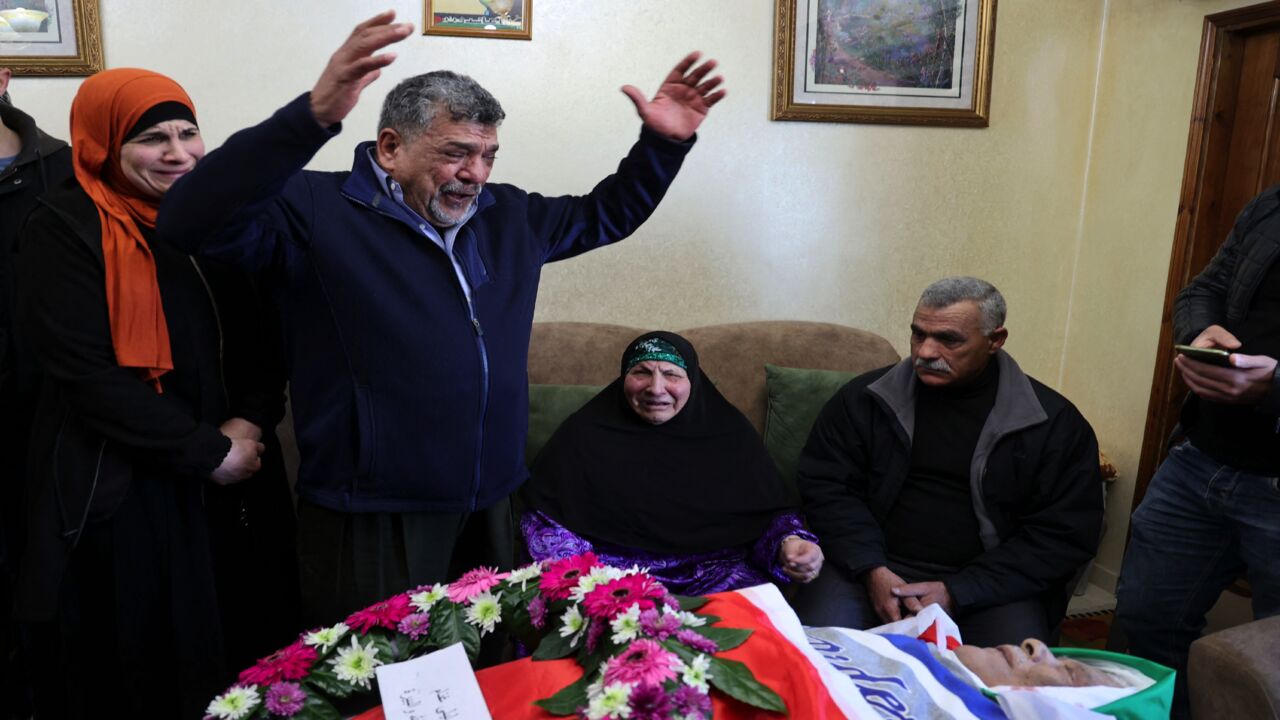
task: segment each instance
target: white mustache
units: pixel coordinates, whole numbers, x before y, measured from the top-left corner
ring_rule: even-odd
[[[924,369],[930,371],[944,373],[951,373],[952,369],[945,359],[941,358],[937,358],[933,360],[923,360],[917,357],[913,362],[914,367]]]

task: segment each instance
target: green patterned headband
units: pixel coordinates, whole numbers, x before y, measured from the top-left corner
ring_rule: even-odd
[[[665,361],[676,365],[683,369],[688,370],[687,363],[672,344],[659,338],[647,338],[634,344],[630,349],[623,368],[624,374],[637,364],[646,361]]]

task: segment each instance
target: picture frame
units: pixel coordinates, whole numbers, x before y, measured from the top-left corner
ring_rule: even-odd
[[[0,46],[0,67],[10,68],[15,75],[76,76],[91,75],[102,70],[104,66],[100,17],[98,0],[0,0]]]
[[[872,123],[967,127],[988,127],[996,16],[996,0],[776,0],[772,120],[794,121]]]
[[[424,0],[423,35],[436,35],[524,40],[532,40],[532,0]]]

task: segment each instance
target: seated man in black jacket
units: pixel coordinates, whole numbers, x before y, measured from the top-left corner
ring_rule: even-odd
[[[966,640],[979,645],[1015,644],[1027,637],[1047,640],[1065,613],[1069,581],[1097,549],[1103,513],[1097,442],[1091,427],[1067,399],[1026,375],[1002,348],[1007,336],[1004,298],[991,284],[972,277],[937,280],[923,292],[911,324],[911,358],[852,380],[826,405],[814,426],[798,467],[799,487],[813,531],[823,538],[828,566],[797,598],[797,611],[806,625],[864,628],[896,620],[936,601],[956,619]]]

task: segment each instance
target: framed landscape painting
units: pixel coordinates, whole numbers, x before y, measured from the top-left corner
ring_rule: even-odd
[[[8,67],[17,75],[90,75],[103,69],[103,55],[98,0],[0,0],[0,67]]]
[[[531,40],[532,35],[532,0],[425,0],[423,34]]]
[[[776,120],[881,123],[985,127],[989,124],[990,88],[995,28],[996,0],[776,0],[772,118]]]

